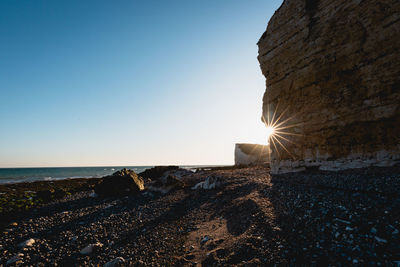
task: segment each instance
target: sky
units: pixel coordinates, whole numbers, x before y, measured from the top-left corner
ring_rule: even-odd
[[[238,0],[104,1],[20,1],[6,0],[0,2],[0,167],[107,166],[157,165],[174,164],[185,165],[234,164],[234,143],[267,143],[265,127],[261,121],[262,97],[265,90],[265,79],[261,73],[257,59],[258,49],[256,43],[266,29],[268,21],[282,1],[268,0]]]

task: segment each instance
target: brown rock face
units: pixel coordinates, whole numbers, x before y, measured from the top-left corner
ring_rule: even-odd
[[[266,80],[267,89],[263,99],[263,116],[272,118],[272,114],[276,110],[274,121],[283,122],[281,127],[290,127],[281,130],[280,145],[276,140],[272,146],[271,169],[273,173],[303,170],[310,167],[328,170],[363,167],[374,165],[381,166],[393,165],[400,162],[400,0],[285,0],[268,23],[267,29],[258,42],[259,50],[258,60]]]

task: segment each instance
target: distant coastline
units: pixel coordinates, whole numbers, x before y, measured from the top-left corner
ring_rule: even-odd
[[[113,173],[118,170],[125,168],[131,169],[138,173],[142,172],[147,169],[154,167],[154,166],[108,166],[86,167],[54,167],[10,168],[0,168],[0,184],[4,184],[39,181],[53,181],[74,178],[99,178]],[[204,168],[224,166],[226,165],[178,165],[182,168],[193,170],[200,168]]]

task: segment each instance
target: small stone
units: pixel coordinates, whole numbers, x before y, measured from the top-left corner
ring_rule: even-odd
[[[377,232],[376,228],[372,227],[374,228],[371,228],[370,232],[373,234],[376,234]]]
[[[200,244],[202,245],[208,241],[210,239],[208,238],[210,237],[206,236],[201,240]]]
[[[29,239],[19,244],[18,247],[23,248],[32,246],[35,242],[36,241],[32,238]]]
[[[6,262],[6,266],[9,265],[14,264],[12,263],[16,263],[22,260],[20,258],[17,254],[16,256],[14,256],[11,258]]]
[[[348,226],[344,229],[347,231],[353,231],[353,228],[352,228]]]
[[[342,223],[350,225],[351,223],[348,221],[337,218],[335,220]]]
[[[358,260],[357,259],[353,259],[352,263],[354,264],[358,264]]]
[[[121,266],[124,262],[125,264],[125,262],[124,258],[120,257],[118,257],[114,259],[113,260],[106,263],[103,267],[114,267]]]
[[[383,243],[387,243],[387,240],[380,238],[376,236],[375,237],[375,238],[378,242]]]
[[[98,242],[94,244],[90,244],[84,248],[80,251],[80,254],[85,255],[89,255],[93,253],[96,249],[102,247],[103,245],[102,243]]]

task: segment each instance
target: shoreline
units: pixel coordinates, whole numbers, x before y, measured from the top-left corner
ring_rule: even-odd
[[[126,168],[134,170],[137,173],[143,172],[144,170],[153,168],[158,165],[151,165],[147,166],[101,166],[69,167],[32,167],[10,168],[0,168],[0,185],[5,184],[25,183],[39,181],[55,181],[69,179],[75,179],[84,178],[88,179],[95,178],[100,178],[113,173],[121,169]],[[177,166],[181,168],[190,170],[203,169],[207,169],[232,167],[232,165],[164,165],[167,166]],[[41,171],[46,170],[61,170],[61,173],[47,173],[45,176],[43,173],[37,174],[27,173],[22,176],[18,172],[27,170]],[[68,170],[70,172],[74,169],[78,171],[73,174],[68,175],[63,173],[62,170]],[[11,172],[4,177],[6,171]]]
[[[119,257],[124,259],[125,266],[149,265],[208,266],[254,266],[280,264],[289,265],[319,264],[340,266],[373,264],[390,265],[400,258],[400,166],[387,168],[381,167],[348,170],[336,172],[326,171],[311,171],[270,176],[267,166],[251,166],[236,168],[228,167],[210,170],[199,170],[183,178],[185,185],[164,194],[146,190],[136,195],[125,195],[109,197],[95,197],[91,194],[94,185],[85,184],[89,179],[83,179],[82,183],[58,184],[63,181],[38,183],[60,189],[70,186],[76,190],[60,198],[56,198],[33,209],[22,212],[5,226],[0,235],[0,246],[3,252],[1,264],[5,265],[8,260],[15,259],[22,264],[69,265],[100,266]],[[210,177],[218,177],[220,184],[211,190],[193,189],[193,185]],[[91,254],[83,255],[79,252],[88,245],[100,243]],[[18,245],[30,239],[34,239],[34,245],[22,247]]]

